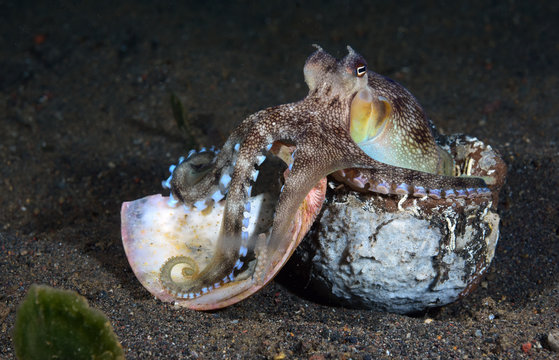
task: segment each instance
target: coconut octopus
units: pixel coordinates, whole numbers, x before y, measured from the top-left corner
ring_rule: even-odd
[[[363,57],[348,46],[348,54],[339,61],[315,44],[317,50],[307,59],[304,68],[304,77],[309,89],[308,95],[300,101],[268,108],[247,117],[233,132],[220,150],[192,151],[176,165],[170,166],[171,176],[162,184],[171,190],[169,198],[156,195],[122,204],[122,235],[127,256],[136,275],[145,287],[158,298],[194,309],[205,310],[229,306],[253,294],[273,278],[289,258],[312,224],[324,201],[327,175],[334,174],[336,179],[361,192],[446,200],[473,199],[484,202],[490,201],[492,193],[484,177],[467,176],[460,172],[451,155],[438,144],[436,130],[413,95],[397,82],[369,70]],[[280,170],[262,180],[265,164],[273,158],[282,160]],[[278,177],[281,184],[272,192]],[[263,191],[253,191],[259,183]]]

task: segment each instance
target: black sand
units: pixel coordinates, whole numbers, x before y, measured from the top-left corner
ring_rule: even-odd
[[[557,2],[475,1],[452,7],[433,0],[422,5],[379,2],[375,5],[345,1],[285,3],[278,1],[257,9],[247,2],[227,6],[219,2],[160,5],[143,2],[28,2],[18,5],[0,0],[0,358],[14,359],[11,337],[16,308],[32,282],[77,291],[108,315],[130,359],[232,358],[371,359],[382,358],[481,359],[539,359],[559,357],[559,353],[548,350],[543,339],[550,330],[559,328],[559,101],[559,39]],[[265,107],[300,99],[307,93],[301,69],[315,42],[336,56],[343,56],[348,43],[368,59],[370,69],[398,80],[415,95],[442,131],[475,135],[500,150],[510,170],[501,198],[502,233],[492,267],[481,287],[467,299],[413,317],[320,305],[306,300],[275,282],[248,300],[221,311],[206,313],[174,308],[153,299],[132,274],[121,246],[119,213],[121,202],[161,192],[160,183],[167,175],[167,167],[193,146],[221,145],[235,125],[247,115]],[[188,144],[177,129],[168,100],[172,91],[185,103],[196,144]]]

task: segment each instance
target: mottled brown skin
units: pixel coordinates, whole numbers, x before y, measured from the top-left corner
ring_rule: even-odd
[[[197,275],[184,291],[197,296],[203,295],[208,286],[228,282],[227,276],[243,271],[247,268],[233,270],[237,260],[246,261],[246,256],[239,256],[239,250],[246,246],[253,257],[256,239],[242,240],[244,214],[255,166],[258,162],[258,157],[276,140],[296,145],[293,164],[279,198],[272,229],[265,246],[267,254],[285,251],[291,238],[289,233],[295,213],[307,194],[320,179],[338,170],[350,168],[361,168],[361,172],[367,172],[369,177],[390,184],[390,193],[400,193],[395,188],[402,183],[412,187],[409,193],[413,193],[413,186],[420,186],[426,189],[451,189],[486,188],[482,179],[444,176],[397,167],[378,162],[365,154],[351,138],[348,131],[350,107],[353,97],[361,90],[368,86],[390,100],[402,111],[401,121],[410,121],[402,125],[410,130],[410,136],[416,137],[418,143],[431,141],[433,134],[425,135],[424,131],[431,132],[421,109],[408,108],[406,101],[411,95],[400,86],[372,72],[362,71],[367,61],[348,47],[349,54],[339,61],[318,47],[317,51],[308,58],[304,68],[305,80],[309,87],[309,95],[299,102],[277,106],[260,111],[246,118],[227,141],[212,166],[195,184],[174,175],[171,184],[172,195],[189,206],[198,200],[206,198],[217,189],[220,179],[229,175],[231,179],[226,201],[223,223],[216,254],[209,265]],[[257,256],[259,267],[265,272],[275,266],[270,256]],[[253,274],[254,281],[258,281],[262,274]],[[413,123],[418,119],[424,123],[418,125]]]

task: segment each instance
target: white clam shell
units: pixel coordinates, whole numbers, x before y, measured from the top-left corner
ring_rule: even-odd
[[[123,244],[130,265],[139,281],[149,292],[162,301],[169,302],[175,302],[179,305],[189,306],[188,301],[178,300],[164,289],[159,280],[160,269],[169,257],[186,256],[194,259],[200,269],[206,265],[213,254],[220,229],[223,215],[224,202],[217,203],[202,212],[192,208],[188,211],[182,206],[168,206],[169,198],[158,194],[123,203],[121,214]],[[270,226],[273,211],[264,195],[259,195],[250,199],[251,207],[251,213],[260,215],[251,217],[248,230],[251,235],[256,231],[263,232]],[[211,303],[210,297],[206,296],[205,301]],[[228,291],[226,287],[221,291]]]

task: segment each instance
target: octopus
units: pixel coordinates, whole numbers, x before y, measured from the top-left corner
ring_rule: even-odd
[[[171,251],[165,253],[162,263],[148,284],[145,276],[134,270],[144,285],[158,288],[151,292],[164,301],[173,301],[188,308],[204,310],[229,306],[253,294],[271,281],[291,255],[312,224],[323,203],[326,191],[326,178],[329,174],[358,192],[442,200],[475,199],[488,202],[492,195],[488,178],[469,176],[437,142],[437,131],[414,96],[400,84],[368,69],[366,59],[348,46],[348,55],[338,60],[316,45],[316,51],[308,57],[304,66],[304,77],[309,89],[308,95],[302,100],[265,109],[248,116],[232,133],[220,150],[206,149],[191,152],[177,164],[170,167],[171,175],[162,185],[170,190],[170,197],[146,198],[122,205],[122,232],[125,248],[134,269],[130,253],[144,247],[133,241],[149,228],[158,227],[153,236],[172,237],[170,230],[161,230],[169,220],[180,230],[185,223],[196,222],[195,217],[203,217],[200,227],[190,231],[198,243],[208,243],[212,250],[196,257],[202,246],[190,245],[188,254],[176,255]],[[276,191],[255,193],[252,188],[260,180],[266,159],[281,159],[282,166],[276,175],[281,187]],[[156,207],[161,211],[146,217],[147,209]],[[273,187],[273,181],[265,180],[262,188]],[[139,264],[151,255],[142,253],[143,260],[133,260]],[[173,247],[186,247],[178,241]]]

